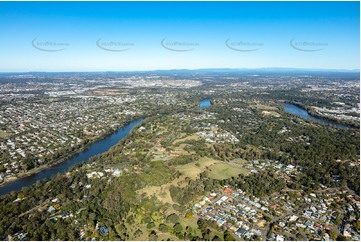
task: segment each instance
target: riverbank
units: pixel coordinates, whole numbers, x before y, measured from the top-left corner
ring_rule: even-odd
[[[324,125],[326,125],[334,127],[341,129],[350,128],[357,128],[355,126],[341,122],[326,118],[322,116],[318,115],[314,115],[310,112],[310,108],[308,108],[304,105],[299,103],[284,101],[285,100],[281,101],[285,112],[288,113],[299,116],[303,119],[309,121]]]
[[[14,190],[20,190],[21,187],[30,185],[41,179],[48,178],[59,172],[65,172],[73,165],[80,162],[85,161],[94,156],[104,152],[117,143],[129,133],[135,125],[139,124],[144,118],[135,117],[138,119],[131,121],[133,120],[128,119],[122,122],[119,126],[119,128],[112,128],[107,130],[107,132],[82,146],[80,149],[78,148],[71,153],[50,164],[45,164],[23,173],[19,173],[15,176],[6,179],[0,186],[0,195],[5,194]]]
[[[80,148],[76,148],[72,153],[68,154],[53,162],[46,164],[41,165],[30,170],[25,172],[18,173],[13,176],[4,179],[4,181],[0,184],[0,188],[3,186],[13,182],[19,179],[21,179],[30,176],[39,172],[45,169],[50,168],[57,165],[70,159],[89,148],[90,146],[103,139],[107,136],[116,131],[117,129],[108,129],[104,134],[93,139],[89,142],[85,144],[80,144]]]
[[[309,112],[310,116],[311,115],[318,118],[328,120],[335,123],[347,126],[349,126],[349,128],[360,128],[359,123],[349,122],[346,120],[342,120],[342,121],[336,118],[333,118],[328,116],[322,115],[315,110],[316,109],[310,108],[306,110]]]
[[[20,179],[28,177],[37,173],[43,170],[51,168],[61,163],[65,162],[70,159],[89,148],[92,145],[97,142],[101,140],[103,138],[101,138],[94,140],[95,141],[89,143],[83,148],[79,150],[78,149],[73,153],[69,154],[69,155],[49,164],[45,164],[32,169],[26,172],[18,173],[11,177],[5,178],[3,182],[0,184],[0,188],[8,184],[16,181]]]

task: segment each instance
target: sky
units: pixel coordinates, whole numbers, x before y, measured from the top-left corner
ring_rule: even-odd
[[[120,71],[219,68],[270,68],[274,67],[291,68],[336,69],[360,69],[360,2],[0,2],[0,72],[47,71]]]

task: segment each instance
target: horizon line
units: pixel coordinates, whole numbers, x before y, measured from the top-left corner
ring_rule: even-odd
[[[325,71],[348,72],[360,72],[360,69],[350,69],[316,68],[308,68],[286,67],[270,67],[248,68],[224,68],[221,67],[217,68],[202,68],[190,69],[186,68],[170,69],[163,69],[141,70],[105,70],[85,71],[81,70],[77,71],[40,71],[36,70],[32,71],[0,71],[1,74],[10,73],[98,73],[111,72],[115,73],[128,72],[152,72],[173,71],[203,71],[210,70],[208,71],[227,70],[231,71],[264,70],[286,70],[292,71],[290,70],[298,71],[296,70],[309,71]]]

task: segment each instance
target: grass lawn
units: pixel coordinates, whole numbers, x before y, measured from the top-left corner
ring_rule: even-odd
[[[175,236],[168,233],[157,232],[158,236],[158,241],[167,241],[165,240],[170,239],[172,241],[178,241],[179,239]]]
[[[253,107],[259,110],[264,110],[273,111],[278,110],[278,108],[273,106],[261,105],[251,105],[251,107]]]
[[[216,163],[221,162],[207,157],[204,157],[200,159],[199,160],[188,164],[177,166],[176,169],[186,176],[192,179],[196,179],[200,173],[201,173],[206,170],[207,165],[209,167]]]
[[[218,163],[211,166],[211,170],[208,175],[210,177],[213,179],[223,180],[224,179],[230,178],[233,176],[235,177],[239,175],[240,174],[247,174],[250,172],[246,169],[242,168],[237,165],[224,163]]]
[[[160,186],[148,186],[144,188],[137,191],[138,194],[146,193],[148,197],[152,197],[150,196],[155,195],[161,202],[165,204],[165,203],[174,204],[170,195],[169,188],[171,183],[167,183]]]
[[[188,140],[198,140],[201,138],[197,135],[193,134],[194,135],[186,136],[185,138],[177,139],[171,144],[175,145],[174,144]]]
[[[249,162],[247,160],[240,158],[236,158],[238,159],[231,160],[230,163],[241,166],[244,166],[248,164]]]
[[[133,236],[132,240],[141,241],[149,240],[148,239],[148,234],[147,229],[145,224],[138,224],[136,229],[135,227],[135,230],[139,229],[143,232],[137,237],[134,237],[134,233]]]
[[[10,136],[10,134],[9,134],[4,131],[0,130],[0,139],[4,139]]]
[[[192,179],[196,179],[201,172],[205,171],[207,166],[210,167],[216,163],[221,162],[210,158],[204,157],[194,162],[184,165],[176,166],[176,169],[182,173],[183,175],[178,178],[171,181],[158,186],[148,186],[142,189],[136,191],[138,195],[145,193],[149,197],[154,195],[164,204],[168,203],[172,205],[174,203],[170,195],[169,189],[171,185],[178,186],[182,187],[186,185],[185,178],[188,177]]]
[[[192,148],[192,145],[184,144],[180,144],[179,146],[175,148],[175,153],[182,155],[196,154],[194,153],[196,152],[192,151],[188,153],[189,152],[183,149],[187,146],[191,146]]]
[[[194,229],[198,228],[197,222],[197,218],[194,217],[192,218],[179,217],[179,221],[184,228],[186,228],[188,226],[192,227]]]
[[[197,222],[197,218],[190,218],[180,217],[179,220],[180,224],[184,227],[183,228],[185,232],[185,228],[188,226],[192,227],[193,231],[196,231],[196,235],[200,237],[202,237],[201,231],[198,228]]]
[[[187,184],[182,184],[182,182],[184,182],[185,177],[181,176],[182,177],[177,178],[170,182],[163,184],[159,186],[148,186],[142,189],[138,190],[137,189],[137,194],[140,195],[144,193],[150,198],[153,194],[154,195],[164,204],[168,203],[172,205],[174,204],[170,194],[169,189],[171,185],[178,186],[183,186]],[[172,206],[167,210],[172,210],[173,212],[173,210]]]
[[[274,111],[262,111],[262,114],[266,116],[271,116],[278,117],[282,116],[280,114]]]

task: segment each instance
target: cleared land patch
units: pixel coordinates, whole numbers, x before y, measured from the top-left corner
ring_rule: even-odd
[[[186,176],[192,179],[196,179],[200,173],[204,172],[206,169],[206,167],[209,167],[216,163],[221,162],[207,157],[203,157],[197,161],[188,164],[177,166],[176,168],[177,170]]]
[[[0,130],[0,138],[3,139],[4,139],[10,136],[10,134],[9,134],[4,131]]]
[[[278,117],[282,116],[280,114],[274,111],[262,111],[262,114],[266,116],[271,116]]]
[[[168,203],[172,205],[174,203],[172,199],[170,194],[169,189],[171,185],[177,186],[181,186],[181,187],[186,185],[185,183],[183,184],[185,178],[186,177],[182,176],[176,179],[175,179],[171,182],[158,186],[148,186],[142,189],[138,190],[137,189],[137,194],[140,195],[144,193],[149,197],[153,196],[154,195],[155,196],[164,204]]]
[[[199,140],[200,138],[199,136],[194,134],[195,135],[190,135],[180,139],[176,139],[175,142],[174,140],[172,144],[174,145],[178,145],[176,144],[179,143],[189,140]]]
[[[208,175],[210,178],[215,179],[221,180],[225,179],[230,178],[233,176],[235,177],[239,175],[240,174],[248,174],[249,172],[248,170],[239,166],[234,164],[222,163],[216,163],[218,164],[214,164],[210,167],[210,171]]]
[[[278,108],[273,106],[263,105],[250,105],[250,107],[255,108],[259,110],[263,110],[274,111],[278,110]]]
[[[143,189],[137,190],[137,194],[140,195],[144,193],[149,197],[153,196],[153,195],[157,197],[163,204],[169,203],[170,204],[174,204],[174,203],[170,195],[169,189],[171,185],[181,187],[186,186],[187,182],[186,181],[186,177],[188,177],[195,180],[199,174],[203,172],[209,167],[209,168],[214,164],[220,162],[220,161],[205,157],[194,162],[188,164],[176,166],[175,169],[182,173],[182,175],[170,182],[163,184],[159,186],[147,186]]]

